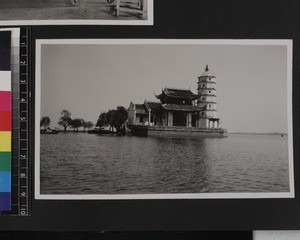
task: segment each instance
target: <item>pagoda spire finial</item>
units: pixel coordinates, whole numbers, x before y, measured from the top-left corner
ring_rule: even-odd
[[[205,71],[208,72],[209,71],[208,64],[206,64],[206,66]]]

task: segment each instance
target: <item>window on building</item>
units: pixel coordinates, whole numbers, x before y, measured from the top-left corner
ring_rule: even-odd
[[[209,103],[208,107],[211,108],[211,105]]]
[[[211,91],[208,92],[211,93]]]
[[[205,87],[205,84],[203,84],[203,87]]]
[[[203,102],[205,99],[206,98],[202,98]]]
[[[143,116],[140,116],[140,123],[143,123]]]

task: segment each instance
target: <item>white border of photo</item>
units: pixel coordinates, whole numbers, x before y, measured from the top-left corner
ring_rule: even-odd
[[[293,231],[288,231],[284,230],[286,231],[253,231],[253,240],[296,240],[300,239],[300,231],[295,230]]]
[[[162,39],[155,40],[151,39],[50,39],[45,39],[41,40],[36,40],[36,65],[35,98],[35,172],[35,199],[60,200],[109,200],[132,199],[250,199],[273,198],[295,198],[294,187],[293,145],[292,106],[292,50],[293,44],[292,40],[184,40],[174,39],[170,40]],[[184,44],[229,45],[280,45],[287,46],[287,95],[288,133],[288,144],[289,166],[289,192],[267,192],[251,193],[247,192],[231,193],[206,193],[162,194],[84,194],[80,195],[62,194],[41,194],[40,185],[40,132],[41,92],[41,47],[45,44],[87,44],[91,45],[104,44],[116,45],[121,44],[135,45],[144,44]]]

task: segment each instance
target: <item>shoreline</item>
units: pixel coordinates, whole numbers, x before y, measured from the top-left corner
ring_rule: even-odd
[[[281,135],[288,136],[288,134],[286,133],[255,133],[239,132],[229,132],[226,134],[235,135],[239,135],[237,134],[244,135]],[[66,134],[71,133],[75,134],[75,133],[92,134],[100,135],[98,134],[100,133],[88,133],[88,130],[87,130],[84,132],[83,130],[75,131],[75,132],[72,130],[67,130],[65,133],[64,130],[58,129],[59,133]],[[114,133],[99,134],[102,135],[116,135],[116,132],[112,132]],[[126,135],[132,135],[127,133]]]

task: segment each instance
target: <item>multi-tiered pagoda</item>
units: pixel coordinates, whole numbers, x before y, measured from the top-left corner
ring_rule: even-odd
[[[220,124],[219,123],[219,118],[217,118],[217,111],[216,104],[217,106],[216,95],[216,86],[215,77],[209,70],[208,65],[206,65],[205,71],[202,75],[198,77],[198,83],[197,81],[198,87],[198,95],[200,96],[198,100],[197,101],[197,106],[206,108],[201,112],[201,113],[199,121],[200,121],[200,123],[199,127],[202,128],[219,128]]]
[[[158,132],[163,135],[164,132],[173,133],[179,133],[198,134],[203,135],[207,133],[224,134],[224,130],[220,128],[219,120],[216,113],[216,87],[215,76],[210,73],[208,66],[206,66],[205,71],[198,79],[198,93],[194,94],[190,89],[163,88],[161,93],[154,96],[160,101],[153,102],[145,100],[143,104],[135,104],[131,102],[128,111],[128,127],[134,130],[132,132],[138,132],[142,129],[148,133]]]

